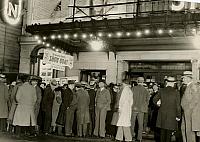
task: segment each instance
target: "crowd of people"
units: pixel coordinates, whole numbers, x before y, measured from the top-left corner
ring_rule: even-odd
[[[154,133],[154,138],[156,142],[170,142],[174,139],[178,142],[196,142],[200,134],[200,83],[193,80],[192,72],[186,70],[182,77],[182,85],[177,85],[175,78],[170,76],[166,78],[163,87],[155,83],[146,84],[143,77],[138,77],[136,82],[130,84],[129,80],[123,80],[121,84],[112,84],[108,85],[103,81],[90,81],[89,83],[83,82],[76,82],[70,79],[67,84],[60,86],[54,78],[48,85],[40,84],[36,78],[32,78],[25,76],[9,85],[6,84],[6,76],[0,73],[0,131],[14,133],[17,135],[31,135],[35,136],[41,134],[47,135],[52,134],[63,135],[67,137],[71,137],[75,136],[82,137],[94,137],[101,138],[110,137],[118,141],[142,141],[142,137],[144,133]]]

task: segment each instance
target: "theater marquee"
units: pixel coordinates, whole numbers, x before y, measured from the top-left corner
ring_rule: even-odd
[[[15,25],[19,24],[19,23],[21,20],[21,16],[22,8],[23,0],[1,0],[1,17],[3,21],[11,25]]]

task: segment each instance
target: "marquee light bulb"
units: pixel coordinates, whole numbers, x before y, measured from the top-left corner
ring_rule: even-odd
[[[61,37],[61,35],[58,35],[59,40]]]
[[[148,29],[147,29],[143,32],[147,35],[150,34],[150,30]]]
[[[39,36],[37,35],[34,37],[37,41],[39,38]]]
[[[56,52],[59,52],[59,49],[56,49]]]
[[[51,35],[51,39],[55,39],[55,35]]]
[[[163,30],[161,29],[159,29],[158,32],[158,34],[163,34]]]
[[[73,37],[76,38],[79,36],[76,34],[74,34]]]
[[[42,42],[43,45],[45,45],[45,42]]]
[[[121,32],[117,32],[117,36],[120,37],[122,36],[122,33]]]
[[[109,32],[108,37],[112,37],[112,34],[110,33]]]
[[[55,46],[53,46],[52,49],[55,49]]]
[[[98,36],[101,37],[104,35],[100,32],[99,34],[98,32]]]
[[[87,36],[88,35],[84,34],[82,36],[83,39],[87,38]]]
[[[91,37],[93,37],[93,34],[88,35]]]
[[[69,37],[69,35],[65,34],[64,37],[66,39],[70,38]]]
[[[136,31],[136,36],[139,37],[143,34],[139,31],[137,33]]]
[[[48,43],[45,45],[48,47],[50,47],[50,44]]]
[[[39,45],[40,44],[43,42],[40,40],[37,41]]]
[[[173,30],[171,28],[169,31],[169,34],[172,34],[173,32]]]
[[[46,40],[48,38],[45,36],[44,35],[43,40]]]
[[[127,31],[126,36],[130,36],[131,34],[132,33],[128,32]]]

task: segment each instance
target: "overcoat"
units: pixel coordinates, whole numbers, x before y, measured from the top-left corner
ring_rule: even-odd
[[[180,95],[178,91],[174,88],[169,86],[164,88],[163,88],[159,90],[158,94],[154,97],[153,101],[156,105],[158,101],[161,100],[161,105],[158,111],[158,115],[156,125],[159,128],[161,128],[169,130],[177,130],[178,126],[178,124],[176,120],[176,117],[180,119],[181,117],[181,112],[180,99]]]
[[[59,110],[58,116],[56,122],[56,123],[60,125],[64,125],[65,124],[65,120],[66,110],[69,109],[71,102],[72,104],[73,96],[73,91],[69,88],[65,88],[67,89],[63,89],[61,92],[62,103],[61,104]]]
[[[186,88],[185,93],[183,96],[181,103],[181,105],[185,113],[187,113],[191,114],[191,118],[192,119],[188,120],[192,122],[192,131],[200,132],[200,102],[199,104],[200,100],[200,83],[198,82],[194,82],[190,83]]]
[[[59,110],[62,100],[61,96],[61,92],[60,91],[56,91],[55,93],[55,97],[53,102],[52,113],[52,121],[51,126],[56,126],[56,121],[58,116]]]
[[[108,110],[106,111],[111,110],[110,105],[111,101],[111,97],[110,93],[108,89],[104,88],[102,91],[99,89],[97,90],[96,97],[96,102],[95,100],[96,104],[96,107],[105,109]]]
[[[13,124],[14,126],[18,125],[19,126],[35,126],[36,124],[36,119],[34,111],[34,107],[37,99],[36,92],[35,88],[27,82],[26,82],[21,86],[19,87],[16,96],[17,105],[16,110],[14,115]]]
[[[76,93],[77,93],[77,125],[85,124],[90,123],[89,107],[90,102],[90,98],[87,91],[82,89],[78,89]]]
[[[8,118],[8,104],[9,98],[8,87],[2,82],[0,82],[0,118]]]
[[[39,86],[35,86],[37,98],[35,106],[35,115],[37,120],[37,118],[39,113],[41,100],[42,100],[42,95],[41,88]]]
[[[123,89],[119,102],[119,117],[117,122],[117,126],[130,127],[131,125],[131,118],[132,110],[133,98],[133,94],[130,88],[128,88],[130,87],[126,85]]]
[[[51,113],[52,112],[53,102],[55,97],[55,93],[54,92],[51,88],[49,85],[46,89],[45,87],[44,94],[42,101],[42,111]]]

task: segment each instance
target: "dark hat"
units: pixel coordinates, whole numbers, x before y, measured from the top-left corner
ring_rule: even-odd
[[[68,85],[71,84],[75,84],[75,80],[68,80]]]
[[[53,81],[52,79],[50,84],[54,86],[57,86],[57,82],[54,78]]]
[[[82,86],[83,85],[79,82],[78,81],[75,85],[75,87],[81,88]]]
[[[176,81],[175,77],[169,76],[167,79],[168,82],[176,82]]]

